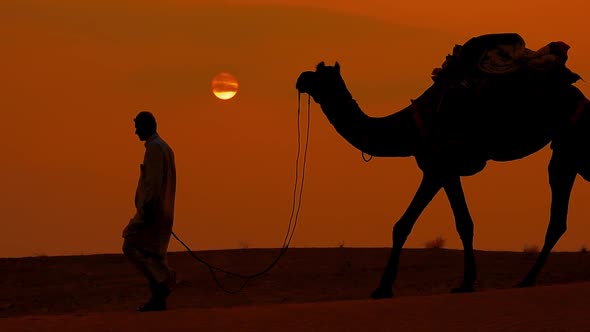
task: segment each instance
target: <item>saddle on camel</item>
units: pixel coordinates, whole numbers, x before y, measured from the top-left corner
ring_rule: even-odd
[[[527,104],[517,108],[516,113],[513,107],[502,107],[508,103],[519,103],[523,100],[534,100],[546,91],[570,93],[570,86],[581,78],[566,67],[567,53],[570,47],[564,42],[554,41],[536,51],[526,48],[524,39],[516,33],[482,35],[471,39],[463,45],[455,45],[452,54],[448,54],[441,67],[433,69],[432,76],[435,86],[439,86],[438,93],[428,102],[414,102],[417,114],[421,119],[424,126],[423,133],[430,138],[433,149],[442,153],[463,154],[474,148],[481,152],[486,145],[510,144],[521,130],[523,135],[530,131],[552,131],[560,128],[548,128],[552,118],[563,116],[575,117],[575,114],[540,114],[534,109],[548,109],[541,105]],[[498,127],[506,131],[506,142],[502,143],[502,133],[494,132]],[[566,112],[567,107],[556,107],[551,109]],[[508,123],[514,123],[515,127],[511,129]],[[500,120],[503,125],[493,125]],[[527,129],[521,128],[527,123]]]

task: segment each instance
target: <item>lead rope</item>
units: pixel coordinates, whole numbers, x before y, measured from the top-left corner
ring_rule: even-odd
[[[275,266],[286,252],[293,237],[298,221],[301,205],[304,182],[310,131],[310,96],[308,96],[307,105],[307,114],[306,139],[304,148],[303,157],[300,188],[298,188],[299,178],[299,170],[301,143],[301,132],[300,128],[301,116],[301,94],[298,92],[297,123],[297,148],[296,163],[295,180],[292,203],[292,208],[287,231],[284,239],[283,244],[277,257],[263,270],[254,274],[246,275],[229,271],[213,265],[202,259],[195,254],[173,231],[172,236],[186,249],[193,258],[207,267],[218,288],[229,294],[236,294],[242,291],[249,281],[266,273]],[[236,290],[230,290],[226,289],[217,276],[217,272],[244,280],[241,286]]]

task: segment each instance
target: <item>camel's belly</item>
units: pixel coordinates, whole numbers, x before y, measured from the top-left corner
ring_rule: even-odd
[[[506,138],[498,138],[497,140],[488,142],[489,159],[496,161],[508,161],[520,159],[532,154],[540,150],[544,147],[551,141],[551,137],[549,133],[537,133],[535,134],[528,132],[521,135],[510,135]]]

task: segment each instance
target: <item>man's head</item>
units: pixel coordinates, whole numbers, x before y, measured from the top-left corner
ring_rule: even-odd
[[[134,118],[135,126],[135,134],[139,137],[140,141],[145,141],[151,136],[156,133],[157,127],[155,118],[152,113],[146,111],[142,111]]]

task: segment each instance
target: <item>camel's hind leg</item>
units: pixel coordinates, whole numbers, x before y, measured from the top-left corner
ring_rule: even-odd
[[[573,161],[564,154],[554,151],[552,158],[549,165],[549,181],[552,195],[551,204],[550,219],[543,247],[534,265],[522,281],[516,287],[529,287],[534,285],[540,272],[548,257],[550,252],[560,238],[565,232],[567,228],[567,215],[570,196],[577,173]]]
[[[459,287],[452,290],[453,293],[468,292],[474,291],[473,285],[476,279],[476,267],[473,246],[474,225],[468,209],[461,183],[459,176],[449,178],[445,183],[443,187],[450,203],[454,216],[457,231],[461,239],[464,251],[464,277],[463,281]]]

